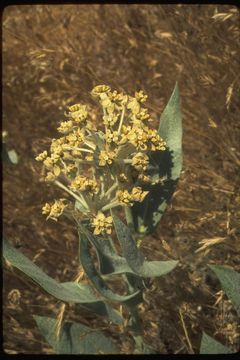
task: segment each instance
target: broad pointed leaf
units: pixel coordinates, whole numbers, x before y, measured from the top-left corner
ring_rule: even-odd
[[[86,303],[99,302],[102,298],[97,298],[91,287],[85,284],[78,284],[74,282],[70,282],[60,283],[55,280],[46,274],[36,265],[24,255],[15,249],[7,240],[3,240],[3,255],[7,261],[8,261],[15,267],[23,272],[36,282],[47,292],[58,299],[66,302],[81,303]]]
[[[133,273],[132,269],[129,266],[126,260],[115,252],[111,243],[107,238],[104,238],[100,236],[95,236],[89,232],[87,232],[87,236],[88,238],[94,246],[97,252],[100,267],[100,271],[102,275],[120,274],[125,273]]]
[[[136,232],[147,234],[152,232],[159,222],[172,196],[182,169],[182,124],[178,86],[177,83],[171,97],[160,119],[159,134],[167,144],[167,149],[164,151],[158,151],[149,153],[150,161],[150,165],[148,168],[147,173],[152,179],[152,181],[156,181],[162,178],[166,178],[162,184],[148,185],[139,183],[136,185],[141,185],[144,190],[149,191],[149,193],[142,202],[135,203],[131,209],[133,217],[134,225]]]
[[[174,260],[166,261],[145,261],[144,256],[142,255],[137,247],[135,242],[132,237],[130,229],[115,215],[112,213],[113,220],[117,236],[121,246],[123,253],[123,255],[126,259],[131,269],[138,275],[142,277],[154,277],[161,276],[166,274],[175,268],[178,262],[178,261]]]
[[[84,227],[84,231],[89,240],[95,248],[98,257],[100,274],[111,277],[118,274],[125,274],[127,279],[128,285],[132,290],[142,290],[146,287],[142,278],[136,275],[130,267],[125,259],[117,254],[110,240],[110,239],[99,236],[95,236],[91,233]],[[139,295],[132,301],[132,305],[136,305],[144,301],[140,292]]]
[[[134,298],[139,296],[140,290],[132,294],[123,296],[124,295],[119,295],[115,293],[110,289],[102,278],[97,271],[93,263],[90,253],[88,244],[89,242],[87,235],[83,232],[79,233],[80,239],[80,260],[84,270],[90,280],[98,292],[107,299],[111,301],[119,302],[124,303],[128,303],[134,301]]]
[[[38,316],[33,316],[41,333],[52,347],[57,354],[116,354],[118,351],[115,345],[111,339],[107,337],[101,332],[90,328],[80,323],[67,322],[63,322],[60,334],[59,339],[56,338],[56,320],[52,318],[48,317]]]
[[[228,297],[231,301],[234,307],[240,316],[240,273],[230,268],[224,266],[216,265],[208,265],[211,269],[217,276],[221,283],[223,289],[226,293]]]
[[[203,332],[200,348],[200,354],[228,354],[233,353],[233,351],[205,333],[206,332]]]

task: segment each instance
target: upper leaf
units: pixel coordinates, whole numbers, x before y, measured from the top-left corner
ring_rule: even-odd
[[[149,193],[141,203],[135,203],[131,209],[132,211],[135,229],[136,232],[148,234],[152,232],[159,222],[172,196],[182,169],[182,119],[180,107],[180,102],[178,85],[176,85],[169,101],[160,118],[159,134],[167,144],[167,149],[164,151],[158,151],[149,153],[150,163],[147,173],[151,177],[154,182],[161,178],[165,178],[165,180],[162,184],[148,185],[141,185],[145,191],[149,191]]]
[[[166,141],[168,149],[171,153],[172,159],[172,165],[170,171],[171,172],[170,176],[172,180],[178,179],[180,175],[182,167],[182,118],[180,106],[180,100],[178,84],[176,83],[174,90],[168,103],[160,118],[159,135]]]
[[[239,315],[240,317],[240,273],[239,273],[234,270],[224,266],[216,265],[208,265],[211,269],[216,274],[220,281],[223,289],[226,293]]]
[[[102,332],[94,330],[80,323],[64,322],[62,326],[60,334],[59,339],[56,338],[56,320],[52,318],[48,317],[40,316],[33,316],[41,333],[46,339],[53,348],[57,354],[113,354],[117,353],[117,349],[115,345],[110,338],[107,338]]]

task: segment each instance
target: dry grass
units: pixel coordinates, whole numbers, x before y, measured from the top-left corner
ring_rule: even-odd
[[[182,261],[179,268],[165,278],[154,280],[146,296],[146,302],[141,313],[146,341],[153,345],[159,353],[186,353],[190,351],[198,352],[202,329],[222,341],[237,346],[238,339],[234,325],[226,331],[226,325],[236,323],[236,314],[228,306],[228,313],[234,318],[219,326],[218,304],[214,305],[216,293],[220,288],[205,265],[210,262],[229,265],[238,270],[240,253],[238,244],[240,215],[239,174],[240,157],[239,142],[240,127],[239,118],[239,14],[237,9],[231,5],[93,5],[24,5],[7,7],[3,14],[3,127],[8,133],[9,146],[14,147],[20,156],[20,165],[13,167],[4,167],[3,198],[4,233],[46,272],[57,279],[67,281],[72,279],[78,270],[76,232],[67,222],[46,223],[40,212],[42,204],[58,196],[59,191],[39,182],[39,170],[34,161],[35,154],[46,146],[42,139],[55,137],[57,124],[61,120],[65,106],[77,102],[93,103],[88,93],[97,83],[105,83],[115,88],[131,93],[141,88],[149,95],[149,106],[156,119],[163,109],[174,87],[175,81],[179,82],[182,102],[184,137],[184,170],[172,203],[155,233],[142,242],[141,247],[149,259],[167,259],[174,256]],[[35,313],[41,315],[57,315],[58,304],[19,273],[6,266],[4,273],[4,348],[7,353],[50,354],[51,349],[40,336],[30,315]],[[107,326],[103,321],[70,309],[67,316],[97,328]],[[119,333],[114,328],[116,340],[121,343],[121,353],[131,353],[131,345],[126,334]],[[195,316],[179,319],[179,311],[183,302],[187,304]],[[14,307],[7,296],[13,290],[12,295],[21,294]],[[214,245],[213,240],[225,238]],[[198,250],[201,244],[204,252]]]

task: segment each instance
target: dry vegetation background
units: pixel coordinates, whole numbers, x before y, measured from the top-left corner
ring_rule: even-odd
[[[25,254],[50,275],[62,281],[72,280],[78,270],[76,230],[64,219],[56,223],[48,221],[41,214],[42,204],[59,196],[59,191],[40,181],[40,168],[34,159],[37,153],[46,148],[46,140],[56,136],[56,128],[63,115],[66,106],[78,102],[92,104],[89,93],[94,85],[103,83],[131,94],[142,88],[149,96],[148,106],[157,117],[163,111],[177,80],[179,82],[182,104],[183,124],[184,169],[172,202],[154,234],[143,241],[142,250],[150,260],[174,258],[180,259],[180,266],[164,278],[154,280],[146,295],[146,303],[140,308],[146,342],[160,353],[198,353],[202,330],[225,344],[239,348],[239,332],[237,316],[226,296],[221,293],[219,283],[207,267],[206,263],[223,264],[240,270],[239,222],[240,218],[239,171],[240,159],[239,82],[239,13],[237,8],[230,5],[93,5],[24,5],[6,7],[3,14],[3,128],[8,132],[8,145],[16,150],[21,158],[18,165],[3,165],[3,216],[4,234]],[[3,323],[5,351],[9,353],[50,354],[52,350],[39,333],[31,314],[54,316],[62,304],[45,293],[20,272],[4,265],[4,312]],[[77,320],[96,328],[109,327],[105,322],[68,305],[65,315],[66,319]],[[112,326],[109,333],[113,331],[123,353],[131,353],[132,345],[129,335]]]

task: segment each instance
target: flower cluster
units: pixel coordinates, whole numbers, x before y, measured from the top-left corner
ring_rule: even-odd
[[[136,202],[142,202],[149,192],[143,190],[140,184],[145,183],[153,183],[148,173],[151,152],[166,150],[166,144],[161,138],[157,130],[150,128],[151,117],[147,108],[143,106],[147,98],[143,91],[136,92],[134,97],[112,90],[108,85],[98,85],[93,88],[91,94],[102,107],[102,118],[96,121],[91,118],[91,113],[86,105],[76,104],[69,106],[65,113],[66,121],[61,121],[57,129],[61,136],[52,140],[49,152],[45,150],[36,157],[37,161],[43,162],[45,180],[58,186],[71,196],[75,203],[71,205],[67,204],[63,199],[57,200],[53,205],[45,204],[42,211],[49,218],[56,219],[67,210],[81,212],[80,216],[87,216],[90,220],[95,235],[111,233],[112,225],[112,218],[109,213],[110,209],[120,206],[131,206]]]
[[[98,212],[98,214],[93,218],[92,223],[91,223],[94,228],[94,235],[98,235],[104,232],[108,233],[106,234],[111,234],[111,232],[113,220],[111,216],[106,217],[102,212]]]
[[[46,219],[51,218],[56,221],[58,217],[62,214],[64,210],[67,205],[65,203],[65,199],[60,199],[58,200],[57,200],[52,204],[47,203],[43,206],[42,210],[42,214],[48,215]]]

